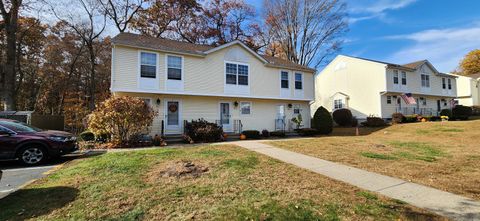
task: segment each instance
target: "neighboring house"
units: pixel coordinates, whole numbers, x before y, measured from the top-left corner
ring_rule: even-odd
[[[468,106],[479,106],[480,104],[480,73],[468,76],[454,75],[458,77],[457,80],[457,99],[461,105]]]
[[[361,58],[339,55],[315,76],[315,102],[312,106],[312,111],[320,106],[324,106],[330,111],[341,108],[347,108],[351,110],[353,115],[360,119],[364,119],[371,115],[387,119],[391,117],[393,113],[398,112],[405,114],[437,115],[443,109],[451,108],[453,99],[456,98],[456,77],[451,75],[438,72],[431,63],[426,60],[401,65]],[[407,104],[401,95],[413,97],[417,104]]]
[[[132,96],[144,99],[158,112],[151,129],[151,134],[183,134],[185,121],[195,120],[202,118],[210,122],[214,122],[222,126],[224,131],[238,133],[242,130],[288,130],[293,128],[293,123],[289,120],[300,113],[304,120],[303,127],[309,127],[310,121],[310,110],[309,105],[314,96],[313,76],[316,70],[277,58],[259,55],[240,41],[235,41],[216,47],[150,37],[129,33],[122,33],[113,38],[112,61],[111,92],[116,96]]]

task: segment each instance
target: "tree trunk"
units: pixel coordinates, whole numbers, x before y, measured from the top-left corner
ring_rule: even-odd
[[[15,90],[15,78],[16,74],[15,70],[16,60],[16,33],[17,27],[16,22],[11,21],[15,24],[6,25],[5,30],[6,30],[7,46],[6,44],[7,50],[6,62],[4,68],[5,82],[3,95],[4,101],[4,109],[7,111],[16,111]],[[16,19],[15,17],[11,19]]]
[[[95,59],[96,58],[94,49],[93,42],[89,42],[88,45],[89,52],[90,58],[90,79],[89,83],[90,83],[88,92],[90,97],[89,104],[89,110],[92,111],[95,109],[95,93],[96,89],[95,78],[95,68],[96,64]]]

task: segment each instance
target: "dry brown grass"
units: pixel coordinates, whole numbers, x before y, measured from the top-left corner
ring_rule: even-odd
[[[327,136],[301,140],[277,142],[271,142],[272,145],[328,160],[343,163],[348,165],[430,186],[480,200],[480,120],[462,122],[458,121],[452,122],[432,122],[394,125],[386,128],[360,128],[361,136],[355,136],[355,128],[336,128],[331,136]]]

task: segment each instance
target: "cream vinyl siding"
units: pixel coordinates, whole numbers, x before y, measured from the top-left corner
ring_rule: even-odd
[[[459,104],[467,106],[472,106],[476,105],[476,106],[480,105],[480,85],[479,80],[464,76],[456,75],[458,77],[456,82],[458,101],[459,99]]]
[[[211,94],[221,96],[224,94],[225,77],[225,61],[231,61],[249,64],[249,79],[250,93],[246,96],[257,97],[280,98],[280,68],[267,67],[256,57],[243,48],[237,45],[233,45],[209,54],[204,57],[199,57],[183,55],[184,73],[184,92],[194,94]],[[138,53],[145,50],[116,45],[113,51],[113,69],[112,91],[134,91],[140,89],[138,86],[139,68]],[[157,51],[158,59],[159,90],[151,92],[154,93],[168,93],[165,89],[165,77],[166,73],[165,60],[165,53]],[[313,100],[314,94],[313,90],[314,86],[313,77],[313,73],[296,71],[303,74],[304,79],[303,84],[304,95],[303,99],[308,99]],[[291,97],[286,99],[296,100],[293,96],[293,81],[291,81]],[[297,70],[287,70],[292,74]],[[176,53],[167,53],[174,55]]]
[[[189,120],[202,118],[210,122],[214,122],[220,119],[220,111],[219,102],[230,102],[232,106],[231,111],[233,126],[233,120],[241,120],[243,126],[243,130],[261,130],[266,129],[272,132],[275,128],[276,110],[277,105],[281,104],[285,105],[287,128],[293,129],[294,125],[290,120],[294,117],[293,108],[294,105],[300,105],[302,111],[303,123],[304,127],[310,127],[310,116],[309,101],[303,101],[297,102],[284,100],[250,99],[238,99],[222,97],[188,96],[180,96],[140,93],[130,93],[116,92],[114,96],[129,96],[143,98],[150,98],[152,102],[152,106],[157,113],[150,131],[150,135],[161,134],[161,123],[165,115],[165,99],[181,101],[182,108],[181,113],[181,120]],[[251,102],[251,115],[240,115],[240,102]],[[239,104],[236,108],[233,104],[236,100]],[[160,105],[156,104],[157,99],[160,99]],[[292,104],[292,108],[288,108],[288,104]],[[183,121],[180,125],[183,126]]]
[[[380,92],[385,91],[386,87],[385,83],[386,79],[385,68],[384,64],[339,55],[329,64],[325,68],[325,69],[315,76],[315,101],[312,107],[312,113],[314,113],[318,107],[323,106],[329,111],[333,110],[334,95],[338,93],[342,93],[348,96],[347,104],[353,115],[360,119],[364,119],[370,115],[381,116],[381,103]]]
[[[445,100],[447,105],[446,106],[444,101],[441,101],[440,110],[445,109],[449,109],[451,104],[450,103],[451,98],[447,98],[440,96],[432,96],[414,95],[413,97],[417,99],[418,99],[418,104],[419,102],[418,108],[427,108],[431,109],[433,115],[438,115],[439,112],[437,106],[437,101],[440,100],[444,99]],[[396,99],[392,98],[392,102],[391,104],[387,104],[387,96],[395,96],[395,95],[400,99],[402,108],[407,108],[411,109],[413,108],[417,108],[417,104],[413,104],[407,105],[404,101],[400,96],[400,94],[394,94],[392,95],[385,95],[381,96],[382,102],[382,118],[391,118],[393,113],[395,113],[398,107]],[[423,102],[418,98],[422,97],[426,99],[427,103],[427,105],[423,105]]]

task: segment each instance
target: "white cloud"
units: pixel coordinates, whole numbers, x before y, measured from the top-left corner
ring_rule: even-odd
[[[465,54],[474,49],[480,48],[480,23],[477,22],[469,27],[461,28],[431,29],[405,35],[390,36],[386,37],[387,39],[398,40],[409,40],[415,42],[410,46],[404,48],[390,56],[387,60],[397,63],[407,63],[417,60],[428,59],[439,71],[448,72],[452,71],[457,67],[460,60]]]
[[[349,11],[352,16],[349,21],[351,25],[360,21],[373,19],[378,18],[387,22],[388,22],[386,15],[386,11],[391,10],[395,10],[403,8],[408,6],[412,4],[418,0],[355,0],[348,3],[349,7]]]

